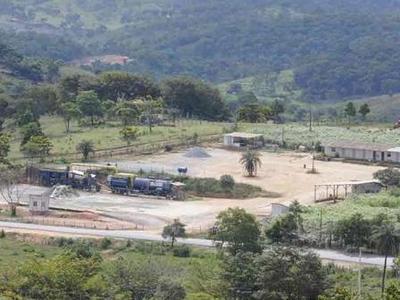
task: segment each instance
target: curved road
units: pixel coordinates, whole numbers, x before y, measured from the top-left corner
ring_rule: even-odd
[[[122,230],[104,230],[90,229],[56,226],[40,225],[36,224],[24,223],[8,222],[0,221],[0,227],[6,230],[30,232],[32,231],[36,233],[45,232],[56,234],[64,234],[76,236],[105,237],[114,238],[129,239],[153,241],[166,241],[161,236],[156,234],[142,231]],[[321,259],[338,262],[354,264],[359,263],[359,256],[332,250],[310,249],[319,255]],[[203,247],[213,247],[213,243],[211,240],[203,239],[196,239],[188,238],[186,239],[179,239],[177,243]],[[384,264],[384,257],[372,255],[363,255],[361,259],[361,263],[367,265],[373,265],[382,267]],[[389,256],[388,261],[388,267],[392,267],[394,258]]]

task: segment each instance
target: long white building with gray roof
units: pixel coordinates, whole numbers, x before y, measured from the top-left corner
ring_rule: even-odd
[[[323,145],[325,155],[329,157],[344,158],[346,159],[363,160],[378,162],[389,162],[400,163],[400,146],[389,145],[374,143],[361,143],[353,141],[336,141],[338,142],[327,143]]]

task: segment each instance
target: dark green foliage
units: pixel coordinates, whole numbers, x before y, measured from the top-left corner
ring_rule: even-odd
[[[359,109],[359,112],[364,120],[365,120],[366,116],[366,115],[370,113],[370,109],[368,104],[366,103],[364,104],[362,104]]]
[[[239,253],[224,260],[223,269],[223,277],[229,284],[229,299],[269,299],[273,300],[286,299],[302,299],[307,300],[318,299],[318,296],[322,294],[329,285],[327,279],[327,273],[320,260],[316,255],[310,252],[304,252],[291,248],[286,248],[281,247],[277,248],[266,249],[261,255],[256,255],[249,253]]]
[[[3,228],[0,232],[0,239],[5,238],[6,235],[4,230]]]
[[[388,169],[380,170],[374,173],[374,178],[380,180],[384,185],[389,186],[397,187],[400,186],[400,172],[398,169],[394,168],[386,168]]]
[[[169,225],[167,225],[163,228],[162,237],[171,239],[171,246],[173,247],[177,237],[186,237],[185,227],[186,225],[182,223],[177,219],[175,219],[173,223]]]
[[[121,72],[107,72],[100,75],[98,83],[96,89],[99,96],[101,98],[104,100],[108,99],[109,100],[116,101],[119,99],[132,100],[138,98],[144,98],[150,96],[157,99],[161,94],[159,86],[150,78],[130,74]]]
[[[344,111],[346,116],[347,116],[348,120],[349,124],[350,122],[352,117],[353,118],[356,114],[356,109],[353,103],[352,102],[348,102],[346,106]]]
[[[186,185],[184,190],[197,196],[204,197],[230,198],[237,199],[242,199],[251,198],[263,194],[263,190],[259,187],[247,184],[241,183],[234,183],[233,188],[228,188],[228,186],[224,186],[222,181],[214,178],[180,178]],[[229,185],[232,186],[232,182],[230,180]]]
[[[18,272],[3,282],[0,292],[5,292],[5,295],[18,295],[24,299],[89,299],[89,292],[86,286],[89,280],[96,272],[99,265],[99,261],[95,259],[78,257],[72,253],[66,253],[47,260],[41,261],[34,260],[30,261],[18,268]]]
[[[223,268],[222,277],[228,284],[229,289],[228,289],[227,293],[229,297],[227,298],[236,299],[251,299],[253,294],[256,289],[257,271],[257,267],[255,260],[257,256],[256,254],[249,252],[240,252],[235,255],[230,255],[224,258],[223,264]]]
[[[238,121],[254,123],[266,122],[270,117],[271,115],[271,111],[269,107],[265,105],[257,104],[247,104],[240,108],[237,112],[237,119]]]
[[[76,150],[81,153],[84,161],[87,161],[89,157],[90,154],[95,152],[94,143],[91,141],[87,140],[83,140],[77,145],[77,149]]]
[[[182,258],[190,257],[191,253],[191,249],[187,246],[185,245],[181,245],[183,246],[174,247],[173,251],[173,255],[176,257],[184,257]]]
[[[32,123],[28,123],[21,128],[22,137],[21,146],[25,145],[33,136],[43,136],[43,132],[42,130],[39,122],[30,122]]]
[[[256,282],[257,290],[254,295],[260,299],[300,299],[309,300],[318,299],[318,296],[324,291],[327,286],[327,275],[322,263],[316,254],[309,252],[304,252],[291,248],[273,248],[266,251],[256,259],[257,270],[258,269]]]
[[[338,222],[335,229],[335,236],[342,241],[343,245],[349,245],[358,248],[368,244],[371,234],[371,226],[369,221],[365,219],[361,214],[356,213],[347,219],[343,219]]]
[[[157,300],[182,300],[186,299],[186,292],[184,288],[180,283],[165,279],[160,281],[158,285],[155,293],[152,299]]]
[[[215,226],[216,230],[210,233],[211,237],[223,245],[226,244],[229,252],[234,255],[242,251],[245,252],[249,252],[258,253],[261,249],[259,242],[261,232],[260,231],[259,224],[253,215],[247,213],[244,209],[236,208],[230,208],[218,214]]]
[[[79,93],[76,99],[77,104],[78,108],[82,115],[82,116],[89,117],[91,125],[94,126],[95,122],[95,120],[103,116],[104,111],[103,110],[102,104],[95,91],[84,91]]]
[[[222,175],[220,178],[220,185],[221,185],[223,189],[228,190],[233,190],[235,186],[235,182],[234,178],[230,175]]]
[[[266,235],[272,242],[277,243],[289,243],[298,238],[298,229],[299,229],[297,224],[295,215],[293,213],[289,213],[279,218],[272,223],[266,230]]]
[[[109,249],[112,244],[112,243],[111,239],[107,238],[104,238],[101,240],[100,247],[103,250]]]
[[[249,177],[253,177],[257,175],[257,169],[261,167],[262,163],[261,157],[261,153],[258,152],[253,150],[248,150],[241,156],[240,161],[241,165],[242,164],[243,168],[247,173]]]
[[[196,117],[209,120],[221,120],[227,116],[227,111],[221,96],[218,90],[199,80],[192,79],[187,77],[180,77],[176,78],[168,79],[163,82],[162,94],[165,101],[168,106],[179,110],[183,116]]]

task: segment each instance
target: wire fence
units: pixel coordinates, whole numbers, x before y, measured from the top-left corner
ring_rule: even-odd
[[[14,218],[0,217],[1,221],[22,223],[42,225],[53,226],[60,226],[69,227],[90,229],[111,230],[138,230],[143,231],[146,229],[144,225],[140,224],[129,223],[105,223],[93,221],[86,220],[64,219],[51,218],[44,216],[28,216],[24,217],[16,217]]]

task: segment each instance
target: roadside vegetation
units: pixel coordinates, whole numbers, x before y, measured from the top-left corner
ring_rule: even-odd
[[[229,209],[220,214],[215,225],[210,231],[210,238],[224,242],[216,244],[218,250],[189,247],[175,242],[185,235],[184,225],[177,220],[172,224],[165,227],[162,235],[170,240],[164,243],[114,240],[106,238],[96,240],[82,239],[34,237],[27,235],[17,235],[6,233],[0,236],[1,269],[0,274],[0,296],[5,299],[29,298],[34,299],[188,299],[196,300],[203,299],[253,299],[258,297],[262,299],[322,299],[326,300],[343,299],[357,299],[356,292],[358,273],[351,268],[336,267],[331,264],[323,264],[317,256],[311,252],[282,245],[272,246],[266,245],[262,226],[256,221],[255,217],[241,209]],[[382,271],[376,268],[364,268],[362,272],[363,296],[369,299],[395,299],[400,287],[395,278],[398,269],[388,271],[384,297],[380,298]]]

